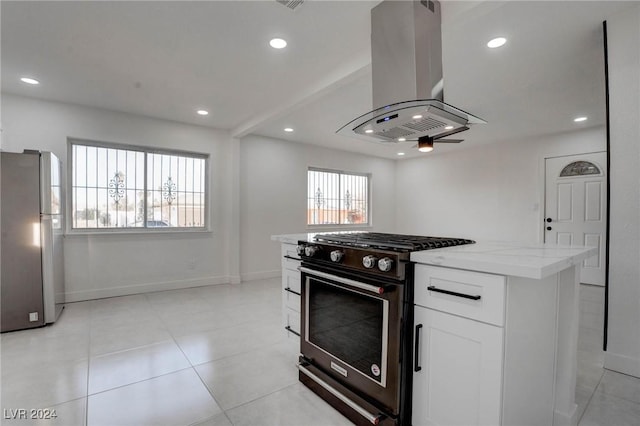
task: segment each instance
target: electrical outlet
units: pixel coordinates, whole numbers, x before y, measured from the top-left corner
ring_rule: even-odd
[[[32,312],[30,313],[29,314],[29,320],[30,322],[34,322],[38,321],[38,312]]]

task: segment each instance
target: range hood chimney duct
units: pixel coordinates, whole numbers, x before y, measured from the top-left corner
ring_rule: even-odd
[[[448,104],[444,103],[444,92],[442,58],[441,14],[439,2],[434,0],[421,0],[403,1],[385,0],[371,10],[372,93],[374,110],[357,118],[341,128],[336,133],[381,142],[416,141],[423,136],[434,140],[466,130],[473,124],[485,123],[485,121]]]
[[[371,10],[371,43],[372,69],[373,108],[377,109],[391,104],[409,100],[424,99],[435,99],[443,102],[443,84],[440,4],[433,1],[383,1]]]

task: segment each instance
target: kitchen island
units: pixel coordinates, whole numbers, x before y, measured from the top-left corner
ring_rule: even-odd
[[[414,376],[414,416],[421,416],[434,424],[444,424],[450,413],[443,413],[437,403],[439,390],[446,395],[458,391],[452,398],[478,409],[483,419],[477,424],[522,424],[573,425],[577,423],[575,397],[577,358],[579,283],[580,263],[598,252],[596,248],[500,242],[480,242],[476,244],[412,253],[411,260],[416,262],[415,323],[424,322],[425,333],[430,335],[425,351],[436,351],[427,359],[427,370],[447,372],[424,377]],[[431,291],[428,287],[442,288],[465,294],[482,295],[483,303]],[[474,419],[475,412],[465,409],[458,411],[456,420]],[[465,371],[458,366],[470,363],[480,367],[480,373]],[[442,350],[447,344],[456,349],[456,354],[451,360],[451,351]],[[447,375],[447,383],[442,382],[443,374]],[[417,406],[416,399],[421,399],[424,403]],[[448,352],[448,357],[442,357],[441,352]]]
[[[479,242],[474,244],[411,253],[411,261],[415,262],[415,312],[413,394],[413,424],[498,424],[509,425],[540,424],[555,425],[576,424],[575,390],[578,322],[579,268],[582,261],[596,253],[596,248],[497,242]],[[271,237],[275,241],[281,241],[283,253],[295,253],[295,245],[300,241],[313,242],[314,234],[290,234]],[[289,268],[287,281],[298,279],[295,268]],[[283,261],[298,262],[294,256],[283,257]]]

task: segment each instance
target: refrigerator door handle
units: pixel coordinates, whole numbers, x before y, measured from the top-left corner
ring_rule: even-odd
[[[61,164],[59,159],[52,152],[40,152],[40,183],[41,205],[41,214],[52,214],[56,215],[61,213]]]
[[[56,318],[55,307],[54,263],[53,236],[53,219],[52,215],[45,214],[41,214],[40,227],[41,248],[42,262],[42,281],[44,304],[44,317],[45,323],[49,323],[54,322]]]

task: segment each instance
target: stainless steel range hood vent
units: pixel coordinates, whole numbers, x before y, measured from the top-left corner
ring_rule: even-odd
[[[385,0],[371,10],[371,26],[373,105],[374,110],[355,119],[336,132],[340,134],[385,142],[411,141],[426,138],[436,139],[469,129],[469,125],[486,123],[484,120],[443,102],[443,83],[440,3],[432,0],[414,1],[403,1]]]

